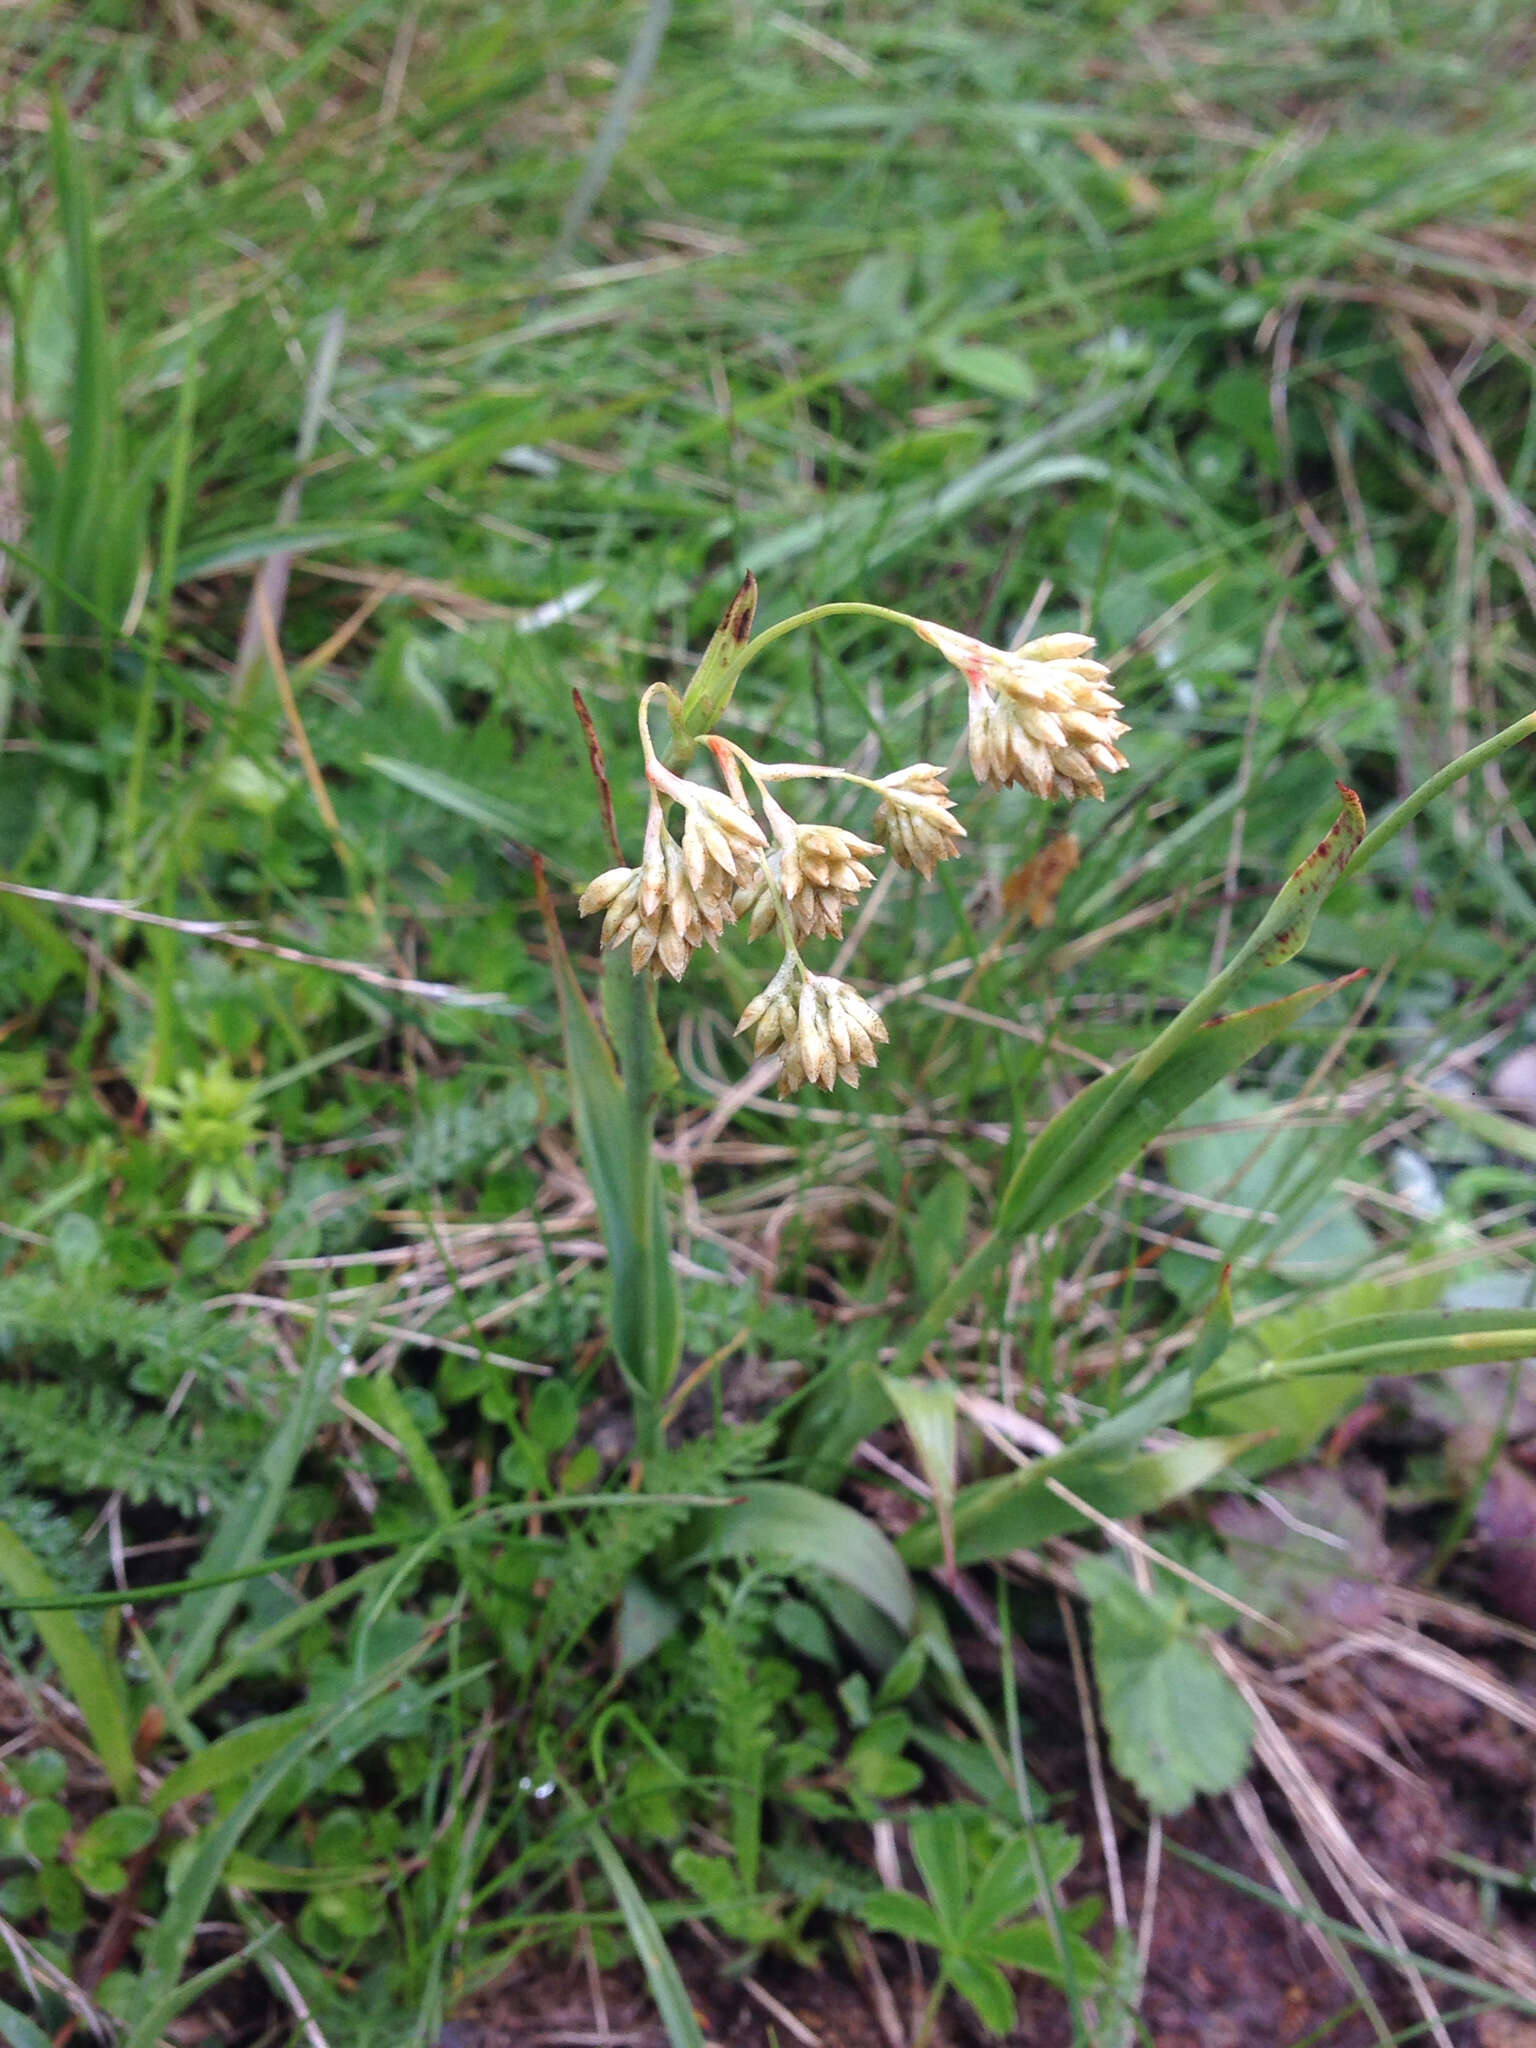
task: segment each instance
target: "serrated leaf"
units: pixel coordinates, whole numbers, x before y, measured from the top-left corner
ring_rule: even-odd
[[[1142,1593],[1117,1565],[1103,1557],[1081,1560],[1077,1580],[1089,1600],[1092,1646],[1103,1720],[1116,1769],[1136,1787],[1153,1811],[1169,1815],[1182,1811],[1198,1793],[1230,1790],[1247,1770],[1253,1735],[1252,1712],[1188,1626],[1180,1603],[1172,1596]]]
[[[1056,1915],[1056,1925],[1040,1915],[1012,1925],[996,1927],[981,1946],[989,1958],[1009,1969],[1026,1970],[1059,1985],[1073,1984],[1079,1989],[1099,1986],[1104,1972],[1104,1959],[1082,1936],[1098,1917],[1101,1902],[1091,1898],[1080,1901]]]

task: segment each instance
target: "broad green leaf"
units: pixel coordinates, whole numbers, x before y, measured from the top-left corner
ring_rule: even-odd
[[[1169,1815],[1182,1811],[1198,1793],[1230,1790],[1248,1768],[1253,1730],[1251,1711],[1190,1628],[1181,1602],[1174,1595],[1142,1593],[1119,1566],[1106,1558],[1088,1558],[1078,1563],[1077,1578],[1090,1603],[1091,1635],[1103,1719],[1114,1765],[1138,1790],[1154,1811]]]
[[[884,1386],[910,1438],[925,1477],[933,1494],[947,1561],[954,1563],[952,1514],[956,1488],[957,1441],[957,1391],[951,1382],[884,1377]]]
[[[1047,1920],[1038,1917],[1019,1924],[997,1928],[985,1941],[986,1954],[1008,1968],[1025,1970],[1059,1984],[1067,1977],[1056,1935]],[[1071,1957],[1072,1976],[1079,1985],[1093,1984],[1103,1972],[1103,1959],[1075,1930],[1091,1922],[1097,1911],[1097,1901],[1081,1901],[1062,1916],[1062,1935]]]
[[[1081,1459],[1075,1450],[960,1490],[955,1504],[955,1546],[959,1564],[974,1563],[1035,1547],[1048,1538],[1087,1525],[1091,1518],[1048,1487],[1053,1478],[1102,1515],[1118,1519],[1153,1511],[1204,1486],[1252,1444],[1252,1436],[1196,1439],[1166,1451],[1107,1454],[1095,1460]],[[943,1553],[937,1521],[926,1521],[909,1531],[898,1546],[901,1557],[913,1569],[935,1565]]]
[[[8,2048],[51,2048],[51,2037],[33,2021],[8,2004],[0,2003],[0,2035]]]
[[[629,1936],[643,1968],[652,1997],[672,2048],[705,2048],[704,2038],[685,1988],[655,1920],[620,1855],[604,1831],[594,1822],[587,1828],[588,1837],[624,1919]]]
[[[1312,1192],[1311,1174],[1320,1149],[1318,1133],[1275,1124],[1271,1098],[1261,1090],[1235,1088],[1223,1082],[1191,1106],[1184,1121],[1217,1127],[1186,1136],[1176,1129],[1165,1134],[1163,1144],[1168,1179],[1183,1193],[1213,1198],[1231,1207],[1255,1212],[1253,1219],[1195,1207],[1192,1228],[1211,1245],[1230,1250],[1246,1243],[1263,1251],[1265,1268],[1286,1279],[1312,1283],[1338,1277],[1371,1257],[1376,1243],[1354,1211],[1336,1194]],[[1281,1217],[1278,1226],[1260,1220],[1265,1212]]]
[[[908,1246],[920,1298],[926,1299],[939,1290],[964,1255],[973,1191],[967,1178],[956,1170],[944,1175],[918,1202],[912,1214],[905,1219]]]
[[[1022,1832],[1001,1845],[977,1881],[962,1926],[968,1942],[979,1943],[1000,1924],[1025,1912],[1038,1896],[1036,1861],[1039,1851]],[[1065,1870],[1051,1869],[1048,1874],[1054,1884],[1073,1866],[1076,1846],[1073,1842],[1074,1855]]]
[[[956,1812],[945,1810],[920,1814],[910,1822],[909,1835],[912,1851],[930,1898],[947,1937],[956,1936],[964,1920],[968,1889],[967,1844],[965,1824]]]
[[[159,1831],[159,1821],[147,1807],[126,1805],[110,1809],[92,1822],[79,1839],[76,1853],[123,1858],[132,1856],[152,1842]]]
[[[32,1623],[57,1668],[63,1685],[79,1709],[97,1755],[118,1798],[129,1799],[135,1792],[137,1779],[128,1711],[118,1667],[92,1643],[77,1619],[67,1611],[36,1611]],[[0,1521],[0,1578],[20,1600],[59,1598],[59,1590],[35,1556],[6,1523]]]
[[[938,342],[931,347],[930,354],[936,368],[956,381],[1006,399],[1027,402],[1038,395],[1038,378],[1025,358],[1014,351],[993,345]]]
[[[218,1789],[249,1776],[295,1736],[311,1716],[312,1709],[300,1708],[295,1711],[246,1723],[194,1753],[168,1774],[154,1793],[151,1804],[153,1812],[164,1815],[176,1802]]]
[[[769,1556],[831,1577],[863,1595],[904,1633],[911,1628],[916,1610],[910,1580],[894,1545],[871,1520],[839,1501],[793,1484],[757,1480],[740,1486],[732,1503],[718,1510],[703,1511],[692,1526],[696,1534],[683,1560],[682,1569],[725,1556]]]
[[[1007,1980],[995,1963],[975,1955],[947,1954],[944,1960],[945,1975],[956,1991],[971,2004],[987,2029],[996,2037],[1012,2033],[1018,2021],[1017,2004]]]
[[[1153,1140],[1172,1127],[1191,1104],[1354,977],[1349,977],[1311,986],[1278,1000],[1202,1026],[1157,1069],[1135,1095],[1116,1112],[1106,1128],[1089,1130],[1124,1081],[1134,1062],[1090,1082],[1041,1132],[1012,1175],[999,1205],[998,1228],[1003,1233],[1042,1230],[1072,1215],[1102,1194]],[[1034,1192],[1050,1177],[1050,1187],[1042,1200]]]
[[[1191,1426],[1227,1430],[1237,1423],[1280,1431],[1263,1453],[1265,1463],[1288,1462],[1305,1449],[1372,1376],[1433,1372],[1471,1363],[1512,1362],[1536,1353],[1536,1312],[1525,1310],[1407,1310],[1345,1315],[1321,1328],[1314,1308],[1254,1325],[1196,1388],[1197,1412]],[[1336,1308],[1358,1308],[1356,1289],[1342,1295]]]
[[[932,1906],[925,1900],[905,1891],[883,1891],[870,1894],[860,1902],[859,1915],[872,1930],[937,1947],[942,1945],[943,1936]]]
[[[1181,1421],[1189,1409],[1193,1385],[1192,1371],[1187,1365],[1166,1375],[1145,1392],[1088,1430],[1069,1449],[993,1480],[978,1482],[961,1493],[967,1525],[986,1522],[994,1507],[1025,1493],[1033,1494],[1042,1478],[1056,1478],[1069,1483],[1074,1469],[1091,1476],[1104,1468],[1118,1468],[1149,1432]],[[912,1564],[932,1564],[941,1551],[935,1547],[934,1522],[927,1518],[908,1531],[901,1544],[902,1555]],[[1024,1512],[1063,1513],[1067,1518],[1060,1526],[1073,1527],[1084,1518],[1046,1489],[1044,1506]],[[938,1523],[939,1543],[942,1547],[943,1523]]]

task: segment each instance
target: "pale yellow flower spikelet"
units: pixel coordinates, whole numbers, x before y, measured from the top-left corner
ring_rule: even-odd
[[[668,831],[659,804],[653,801],[642,862],[638,868],[615,867],[599,875],[583,893],[579,905],[582,916],[605,912],[600,943],[610,950],[630,939],[632,971],[680,979],[693,953],[706,942],[713,949],[726,922],[732,918],[730,882],[717,862],[695,862],[702,879],[696,884],[684,850]]]
[[[879,856],[880,846],[838,826],[798,823],[765,791],[764,811],[777,844],[760,863],[757,878],[736,895],[733,907],[737,917],[748,917],[750,937],[759,938],[775,923],[778,908],[774,892],[787,910],[796,940],[842,935],[842,914],[875,879],[865,860]]]
[[[602,946],[630,945],[632,970],[680,979],[700,946],[715,948],[726,924],[745,918],[754,941],[777,929],[785,955],[772,980],[742,1013],[737,1032],[752,1032],[758,1056],[777,1055],[781,1097],[809,1083],[829,1091],[840,1079],[855,1087],[889,1036],[878,1010],[845,981],[811,972],[799,953],[802,943],[842,936],[845,914],[875,882],[874,862],[883,850],[897,866],[931,880],[940,863],[958,857],[966,834],[940,768],[921,761],[874,779],[847,766],[756,759],[738,742],[712,729],[729,704],[738,673],[756,649],[744,647],[752,614],[739,597],[684,697],[656,682],[640,698],[639,731],[651,801],[640,865],[610,867],[590,883],[579,900],[583,915],[602,914]],[[1021,784],[1043,798],[1104,797],[1103,778],[1129,765],[1117,742],[1127,731],[1106,665],[1093,659],[1094,641],[1081,633],[1045,634],[1010,652],[912,615],[851,601],[833,603],[778,623],[757,645],[830,612],[871,613],[907,625],[967,679],[969,694],[968,749],[977,780],[997,787]],[[807,781],[833,780],[877,798],[870,839],[842,826],[797,820],[779,801],[774,791]],[[721,787],[687,779],[657,757],[647,717],[659,696],[669,707],[678,761],[687,766],[702,746],[712,757]],[[1065,872],[1059,861],[1037,880],[1046,919]],[[678,838],[668,827],[674,805],[684,814]],[[606,785],[600,757],[593,755],[599,782]]]
[[[839,1079],[857,1088],[860,1069],[876,1065],[876,1045],[888,1042],[888,1032],[878,1012],[852,987],[834,977],[811,974],[796,957],[788,955],[768,987],[746,1008],[736,1029],[740,1033],[755,1028],[754,1050],[759,1056],[778,1051],[780,1060],[778,1092],[782,1099],[809,1081],[829,1092]]]
[[[747,806],[735,797],[686,780],[656,763],[648,771],[654,791],[682,805],[685,814],[681,853],[688,878],[697,895],[708,900],[723,899],[728,904],[738,885],[753,872],[768,841]]]
[[[966,836],[964,828],[952,814],[954,803],[936,765],[920,762],[879,779],[881,798],[873,823],[874,838],[886,847],[897,866],[920,873],[930,880],[938,862],[959,856],[958,841]]]
[[[1085,635],[1065,633],[1038,638],[1011,652],[925,620],[916,630],[967,678],[971,690],[968,735],[971,763],[978,780],[999,787],[1019,782],[1041,797],[1103,797],[1102,777],[1128,765],[1115,742],[1130,728],[1116,715],[1122,706],[1108,687],[1108,668],[1089,658],[1095,642]]]

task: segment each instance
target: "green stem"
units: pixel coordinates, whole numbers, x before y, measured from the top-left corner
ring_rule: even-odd
[[[887,607],[860,601],[835,601],[795,614],[755,635],[746,648],[737,666],[736,674],[738,681],[741,672],[769,645],[793,631],[826,617],[837,615],[864,615],[897,623],[916,631],[919,623],[913,616]]]
[[[171,610],[176,580],[176,565],[187,497],[187,485],[199,378],[194,346],[190,341],[179,391],[152,612],[135,713],[119,840],[122,896],[132,898],[136,881],[138,836],[161,665],[171,623]]]
[[[939,2015],[947,1985],[945,1973],[941,1967],[924,2008],[917,2031],[913,2037],[912,2048],[928,2048]]]
[[[1213,1407],[1248,1393],[1285,1387],[1291,1380],[1347,1374],[1369,1374],[1374,1367],[1389,1370],[1396,1374],[1439,1370],[1447,1366],[1477,1362],[1497,1363],[1528,1356],[1533,1342],[1533,1329],[1528,1325],[1517,1328],[1435,1335],[1343,1348],[1335,1352],[1274,1361],[1268,1369],[1210,1385],[1201,1395]]]
[[[1340,878],[1351,879],[1436,796],[1466,775],[1499,756],[1527,737],[1536,736],[1535,710],[1447,764],[1412,793],[1374,829],[1367,834]]]

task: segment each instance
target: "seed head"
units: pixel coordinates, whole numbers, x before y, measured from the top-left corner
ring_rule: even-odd
[[[688,781],[657,763],[647,770],[654,790],[682,805],[685,816],[682,844],[683,861],[692,886],[708,895],[726,894],[754,871],[759,855],[767,843],[764,833],[742,801],[716,790]]]
[[[872,825],[876,840],[885,846],[898,866],[919,872],[928,880],[939,862],[959,855],[958,839],[967,835],[953,814],[953,801],[935,765],[921,762],[880,779],[881,799]]]
[[[636,868],[615,867],[599,875],[584,891],[578,908],[583,916],[605,911],[600,943],[612,949],[631,939],[632,969],[637,973],[648,967],[657,978],[664,972],[678,981],[693,954],[702,943],[716,949],[721,929],[733,914],[727,887],[715,887],[695,885],[684,853],[668,830],[659,803],[653,799],[641,865]]]
[[[766,793],[763,808],[777,843],[760,862],[756,878],[735,895],[734,915],[750,917],[749,935],[757,939],[772,926],[776,916],[775,888],[785,905],[796,939],[842,936],[842,914],[875,879],[863,860],[879,855],[879,846],[837,826],[797,823]]]
[[[1001,650],[931,622],[921,622],[916,630],[966,677],[970,686],[969,751],[976,779],[999,787],[1019,782],[1041,797],[1103,797],[1102,776],[1129,765],[1114,742],[1130,728],[1116,716],[1121,704],[1108,688],[1108,668],[1089,658],[1095,642],[1086,636],[1066,633],[1037,638],[1015,651]]]
[[[795,955],[786,958],[766,989],[748,1005],[737,1027],[738,1033],[755,1028],[754,1049],[759,1056],[778,1050],[781,1059],[777,1093],[784,1098],[809,1081],[829,1092],[839,1078],[857,1088],[860,1068],[876,1064],[876,1045],[888,1042],[888,1033],[878,1012],[849,985],[833,977],[809,974]]]

